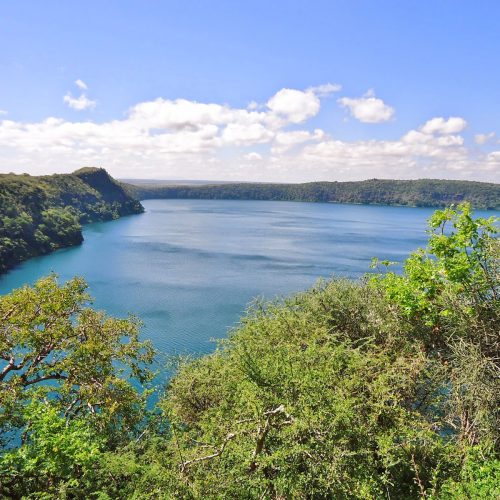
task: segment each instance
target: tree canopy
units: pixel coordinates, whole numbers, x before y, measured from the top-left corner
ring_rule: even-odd
[[[500,246],[495,219],[474,218],[469,205],[437,211],[429,221],[429,245],[408,256],[401,273],[392,272],[387,262],[375,262],[375,270],[359,282],[337,279],[320,282],[310,290],[273,302],[255,301],[236,327],[210,356],[179,359],[175,375],[147,413],[140,412],[141,387],[130,385],[127,377],[148,378],[143,365],[151,361],[151,351],[137,339],[137,326],[133,321],[108,318],[88,308],[75,307],[84,299],[84,285],[79,279],[59,286],[52,277],[3,297],[0,310],[4,380],[0,381],[3,425],[20,431],[21,438],[0,452],[0,494],[38,498],[238,498],[439,499],[498,498],[500,491],[500,400],[499,277]],[[35,364],[48,337],[55,340],[57,354]],[[27,382],[59,373],[65,376],[47,385]],[[21,370],[7,369],[13,357],[16,365],[27,359]],[[112,360],[115,356],[126,369],[120,372]],[[76,397],[82,410],[68,409]]]
[[[83,241],[81,225],[89,222],[115,219],[123,215],[143,212],[141,204],[126,192],[122,186],[109,176],[104,169],[86,168],[70,174],[35,177],[27,175],[0,174],[0,273],[30,257],[48,253],[59,248],[75,245]]]
[[[216,199],[318,202],[416,206],[425,207],[445,207],[451,204],[469,202],[477,209],[500,209],[500,184],[466,181],[427,179],[413,180],[398,180],[370,179],[370,180],[351,182],[314,182],[298,184],[254,183],[238,183],[208,184],[199,186],[179,185],[162,185],[160,181],[135,185],[130,184],[126,187],[140,199],[154,199],[158,198],[177,199]]]

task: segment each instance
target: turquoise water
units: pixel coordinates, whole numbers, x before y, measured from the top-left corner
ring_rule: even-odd
[[[235,325],[248,303],[257,295],[269,298],[311,287],[318,278],[338,274],[355,278],[367,271],[372,257],[401,261],[411,250],[424,244],[426,239],[425,228],[431,209],[417,208],[253,201],[185,200],[150,200],[143,202],[147,212],[111,222],[85,226],[83,245],[30,260],[0,278],[1,295],[54,271],[64,280],[78,274],[86,278],[96,308],[103,309],[113,315],[124,316],[132,312],[144,321],[143,337],[151,339],[159,350],[168,354],[208,352],[214,348],[213,338],[223,337],[230,326]]]

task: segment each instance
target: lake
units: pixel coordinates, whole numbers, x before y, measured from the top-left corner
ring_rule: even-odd
[[[0,294],[4,293],[55,271],[63,281],[77,274],[86,278],[96,308],[103,309],[113,315],[124,316],[132,312],[144,321],[143,338],[150,338],[159,350],[168,354],[208,352],[214,348],[213,338],[224,337],[228,327],[235,325],[249,302],[258,295],[269,298],[309,288],[320,277],[328,278],[334,274],[356,278],[368,271],[372,256],[401,262],[411,250],[426,243],[426,220],[434,210],[421,208],[256,201],[183,200],[148,200],[143,203],[147,212],[113,221],[88,225],[84,231],[85,241],[81,246],[58,251],[50,255],[31,259],[0,278]]]

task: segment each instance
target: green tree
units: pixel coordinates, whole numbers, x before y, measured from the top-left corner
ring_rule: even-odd
[[[384,292],[389,302],[397,307],[397,313],[411,325],[411,335],[422,343],[429,356],[439,360],[442,367],[443,385],[449,393],[448,423],[452,429],[457,430],[463,441],[472,446],[485,438],[497,449],[499,445],[500,407],[499,361],[500,357],[499,320],[500,316],[500,243],[496,236],[498,218],[473,218],[469,203],[437,212],[429,220],[429,242],[427,248],[416,251],[405,262],[402,275],[391,272],[373,277],[372,284]]]
[[[105,444],[103,438],[97,435],[91,424],[90,420],[81,418],[68,420],[61,416],[52,404],[34,401],[23,408],[24,418],[29,424],[24,433],[21,445],[5,451],[0,458],[0,495],[17,498],[34,495],[38,498],[59,498],[83,491],[90,485],[93,469],[100,458]]]
[[[429,220],[429,241],[426,249],[420,249],[410,255],[404,265],[402,274],[390,273],[376,277],[385,289],[390,300],[398,305],[408,318],[419,319],[438,333],[444,317],[453,314],[453,309],[448,308],[450,295],[461,300],[461,312],[470,315],[491,307],[498,303],[499,294],[498,271],[498,240],[494,239],[498,231],[496,225],[498,218],[473,218],[469,204],[461,204],[458,209],[450,208],[436,211]]]
[[[449,478],[444,484],[438,498],[445,500],[490,500],[500,498],[500,459],[486,456],[480,446],[468,449],[464,459],[463,466],[457,478]]]
[[[31,400],[46,401],[68,420],[89,412],[93,417],[93,424],[98,432],[106,429],[108,439],[124,439],[129,431],[141,421],[147,391],[137,391],[137,384],[147,382],[152,376],[147,366],[152,362],[154,352],[149,342],[140,342],[137,319],[116,319],[87,307],[88,299],[85,282],[77,277],[62,285],[57,284],[55,275],[39,280],[33,287],[26,286],[0,298],[0,425],[3,441],[30,425],[25,419],[24,406]]]
[[[133,391],[131,376],[145,383],[150,375],[142,366],[151,360],[151,349],[138,341],[136,322],[109,318],[86,307],[85,283],[76,279],[60,287],[52,276],[0,299],[2,377],[0,384],[2,431],[16,430],[18,439],[0,454],[0,467],[5,495],[44,498],[78,497],[117,498],[335,498],[342,499],[377,498],[408,499],[494,498],[498,497],[499,439],[499,258],[495,220],[475,219],[467,205],[438,212],[430,220],[429,245],[409,256],[401,274],[390,272],[370,276],[358,282],[334,279],[289,298],[268,303],[256,302],[213,354],[196,359],[182,359],[157,408],[147,415],[142,412],[144,395]]]

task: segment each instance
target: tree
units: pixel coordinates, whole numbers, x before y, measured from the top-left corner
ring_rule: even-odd
[[[411,335],[418,341],[422,341],[428,356],[439,360],[442,368],[443,386],[449,395],[448,408],[448,424],[468,446],[487,441],[496,449],[500,446],[499,430],[500,426],[500,339],[498,334],[500,321],[500,241],[496,238],[498,218],[473,218],[470,204],[463,204],[455,208],[451,207],[434,213],[429,222],[429,241],[426,249],[420,249],[410,255],[404,265],[402,275],[391,272],[373,277],[372,284],[382,290],[390,304],[395,305],[402,320],[411,324]]]
[[[495,236],[498,232],[496,225],[498,218],[473,218],[470,204],[464,203],[456,209],[452,207],[436,211],[429,220],[429,240],[427,248],[414,251],[405,262],[402,274],[390,273],[375,278],[384,288],[390,301],[398,304],[408,318],[419,319],[438,332],[444,318],[452,314],[448,299],[451,295],[462,300],[462,312],[471,316],[476,313],[496,305],[500,295],[498,268],[499,246]]]
[[[146,382],[150,374],[141,366],[151,360],[150,348],[138,341],[135,321],[111,319],[86,307],[85,284],[77,278],[60,287],[52,276],[0,299],[2,378],[0,382],[2,429],[13,428],[18,438],[11,450],[0,451],[0,494],[15,496],[126,498],[386,498],[399,499],[498,498],[500,378],[498,345],[499,305],[499,247],[494,220],[474,219],[468,206],[437,212],[430,220],[429,246],[410,255],[401,274],[386,271],[357,282],[334,279],[294,296],[269,303],[256,302],[214,353],[200,358],[182,360],[157,407],[144,418],[138,430],[144,394],[133,392],[130,376]]]
[[[69,420],[85,413],[92,415],[96,431],[107,429],[108,439],[121,439],[141,421],[147,391],[138,390],[138,385],[146,382],[152,377],[148,366],[152,361],[154,353],[150,343],[139,341],[138,322],[135,318],[116,319],[87,307],[89,299],[84,281],[77,277],[62,285],[58,284],[55,275],[39,280],[33,287],[26,286],[0,298],[0,428],[4,441],[17,436],[28,425],[22,408],[31,400],[46,401],[62,416]]]
[[[5,451],[0,457],[0,496],[10,498],[26,497],[35,493],[41,494],[45,498],[66,498],[69,493],[82,492],[87,486],[92,491],[91,480],[93,470],[101,457],[105,444],[104,439],[95,432],[89,419],[73,419],[69,421],[60,415],[54,406],[40,401],[34,401],[24,407],[24,416],[29,425],[23,435],[23,441],[21,445]]]

